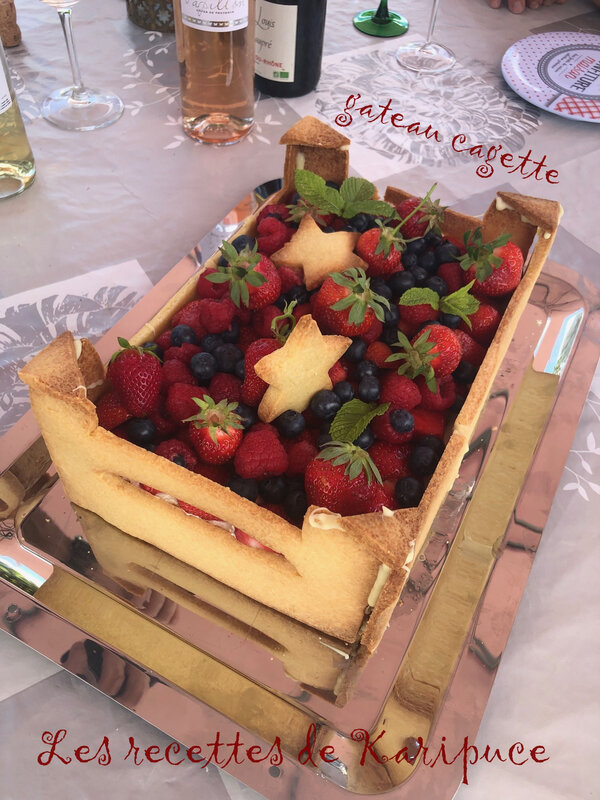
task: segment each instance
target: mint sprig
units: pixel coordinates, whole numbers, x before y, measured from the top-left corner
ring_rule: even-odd
[[[360,436],[375,417],[383,414],[388,410],[390,403],[379,404],[375,403],[368,403],[356,398],[343,404],[336,414],[330,427],[331,438],[337,441],[352,443]]]
[[[415,287],[405,291],[401,296],[398,302],[402,306],[411,306],[429,305],[435,310],[439,310],[440,304],[440,297],[438,293],[431,289],[424,287]]]
[[[439,306],[443,313],[459,316],[471,329],[472,325],[469,317],[477,311],[480,305],[479,300],[470,293],[470,291],[475,281],[473,280],[453,293],[441,298]]]
[[[393,206],[383,201],[373,199],[376,189],[375,185],[364,179],[353,177],[347,178],[337,190],[332,187],[327,186],[324,179],[308,170],[298,169],[295,173],[295,183],[296,189],[302,199],[320,213],[331,213],[348,220],[360,212],[388,218],[398,218],[398,214]]]

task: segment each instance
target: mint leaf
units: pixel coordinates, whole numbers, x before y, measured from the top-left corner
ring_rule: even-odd
[[[312,205],[317,206],[324,197],[326,185],[324,179],[307,170],[297,169],[295,172],[295,183],[296,189],[302,198]]]
[[[374,418],[384,413],[388,409],[390,404],[366,403],[356,398],[345,403],[338,411],[330,427],[330,434],[333,440],[352,443],[356,440]]]
[[[440,297],[436,292],[428,288],[420,288],[417,287],[406,290],[399,299],[399,305],[404,306],[409,306],[430,305],[433,309],[438,310],[440,306]]]
[[[475,281],[473,281],[451,294],[440,299],[440,310],[444,313],[459,316],[471,328],[471,322],[469,317],[479,309],[480,302],[469,292]]]
[[[369,199],[361,201],[353,201],[345,204],[341,215],[345,218],[349,219],[359,213],[365,213],[388,218],[398,218],[398,215],[394,207],[384,201]]]
[[[345,204],[369,200],[373,198],[376,188],[372,183],[364,179],[355,177],[350,177],[345,179],[340,188],[339,192]]]

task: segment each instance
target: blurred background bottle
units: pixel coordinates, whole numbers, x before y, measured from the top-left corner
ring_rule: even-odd
[[[297,97],[314,90],[320,77],[327,0],[256,0],[256,87],[265,94],[280,97]]]
[[[23,191],[35,180],[35,164],[19,108],[11,82],[6,59],[3,48],[0,42],[0,198],[10,197]]]
[[[174,0],[176,44],[180,71],[183,123],[184,130],[190,137],[207,143],[230,144],[243,138],[251,129],[254,117],[254,0],[221,0],[217,3],[202,3],[197,0]]]

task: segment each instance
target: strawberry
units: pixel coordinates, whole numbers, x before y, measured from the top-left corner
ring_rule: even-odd
[[[445,262],[439,265],[437,269],[437,275],[444,280],[448,287],[448,291],[452,293],[460,289],[463,284],[463,271],[458,262],[454,261],[455,262]]]
[[[493,296],[500,296],[512,292],[520,282],[523,268],[523,256],[519,246],[509,241],[509,235],[503,235],[488,243],[483,243],[482,228],[477,228],[473,233],[469,232],[465,234],[466,254],[459,259],[459,263],[465,272],[467,281],[475,280],[473,288],[478,295]]]
[[[273,216],[267,216],[257,223],[257,239],[258,251],[263,255],[268,256],[280,249],[284,244],[290,240],[295,231],[293,227],[287,225],[282,221]]]
[[[280,441],[275,429],[271,426],[260,427],[254,426],[245,436],[235,455],[234,464],[237,474],[244,478],[251,478],[260,479],[283,474],[287,470],[289,462],[287,453]]]
[[[342,362],[338,360],[329,370],[328,374],[331,381],[334,386],[338,383],[347,379],[348,374],[348,370],[346,366]]]
[[[257,244],[252,248],[246,246],[238,253],[234,246],[228,242],[223,242],[220,250],[226,261],[226,266],[218,268],[216,272],[207,276],[207,280],[213,283],[223,283],[229,285],[229,294],[234,304],[239,308],[243,306],[255,310],[273,303],[279,296],[281,288],[281,280],[274,264],[268,257],[257,252]]]
[[[416,439],[426,435],[432,435],[443,440],[445,430],[446,416],[443,412],[430,411],[419,407],[412,410],[414,421],[414,435]]]
[[[252,548],[265,550],[271,552],[276,552],[269,548],[268,546],[264,545],[256,539],[245,532],[238,528],[234,528],[234,534],[235,538],[240,542]]]
[[[218,518],[211,514],[183,501],[178,499],[177,502],[178,506],[186,513],[190,515],[198,517],[209,521],[214,520],[218,520]]]
[[[384,307],[389,308],[389,301],[371,290],[369,279],[362,269],[351,268],[341,273],[336,273],[326,278],[315,297],[313,309],[317,322],[332,332],[349,336],[359,336],[367,332],[377,320],[384,322]]]
[[[96,406],[96,410],[99,424],[107,430],[112,430],[132,417],[132,415],[124,405],[118,394],[113,391],[109,391],[101,397]]]
[[[420,375],[416,379],[422,397],[421,408],[434,411],[444,411],[450,408],[454,403],[456,399],[456,385],[451,375],[446,376],[437,381],[437,387],[434,393],[428,387],[425,381],[424,376]]]
[[[407,239],[421,238],[431,230],[440,234],[440,226],[443,221],[445,208],[440,206],[439,200],[431,201],[429,196],[435,187],[435,184],[425,198],[410,197],[396,205],[396,210],[401,220],[400,227],[403,236]]]
[[[171,419],[179,423],[183,422],[197,412],[197,406],[195,400],[203,398],[207,394],[207,390],[202,387],[185,383],[174,383],[169,387],[165,404],[166,409],[168,414]]]
[[[198,465],[198,458],[191,448],[184,443],[177,439],[167,439],[157,445],[155,453],[187,469],[192,470]]]
[[[185,421],[190,422],[188,433],[193,447],[202,460],[211,464],[220,464],[232,459],[242,441],[243,433],[240,418],[234,411],[238,404],[234,402],[229,404],[224,400],[217,403],[206,394],[202,400],[195,399],[199,412]]]
[[[407,326],[410,333],[416,332],[423,323],[437,320],[439,317],[439,295],[429,289],[420,289],[416,288],[405,291],[399,299],[398,306],[401,322]]]
[[[255,373],[254,366],[258,361],[266,355],[281,347],[281,342],[274,339],[269,339],[263,338],[255,341],[250,344],[246,350],[244,363],[245,365],[245,376],[241,391],[241,397],[244,404],[257,407],[267,389],[268,384]]]
[[[367,345],[371,344],[376,341],[380,338],[383,330],[382,322],[378,319],[374,319],[370,327],[363,333],[361,337]]]
[[[390,442],[376,441],[369,449],[369,454],[373,460],[379,471],[383,480],[391,479],[395,480],[410,475],[410,470],[408,464],[408,460],[410,452],[410,445],[406,444],[396,445]]]
[[[460,323],[460,329],[468,333],[476,342],[485,347],[490,344],[501,321],[501,314],[493,305],[486,303],[480,303],[478,310],[469,316],[470,327],[464,321]]]
[[[378,368],[385,369],[391,369],[392,365],[386,362],[388,357],[392,354],[391,348],[383,342],[379,341],[374,341],[368,345],[364,359],[373,362]]]
[[[374,477],[381,483],[381,476],[367,452],[352,444],[340,442],[330,442],[315,459],[308,464],[305,475],[305,488],[309,505],[323,506],[333,512],[348,515],[363,513],[367,510],[372,493],[370,485]]]
[[[110,382],[122,399],[127,410],[135,417],[147,417],[157,405],[161,386],[161,362],[155,354],[140,347],[132,347],[126,339],[118,338],[119,343],[122,349],[113,355],[108,368],[107,375]]]
[[[356,244],[356,253],[367,263],[369,275],[388,276],[397,271],[403,270],[402,261],[402,253],[406,247],[405,239],[399,233],[399,227],[389,227],[378,221],[377,226],[362,233]]]
[[[486,352],[485,348],[474,340],[470,334],[458,327],[454,332],[461,344],[462,356],[461,360],[466,361],[477,367],[481,364],[485,356]]]
[[[384,373],[381,379],[380,403],[390,402],[396,408],[403,408],[409,411],[421,403],[421,393],[415,382],[405,375],[401,375],[394,372]],[[386,366],[393,366],[391,363]]]
[[[407,376],[414,379],[419,375],[423,375],[427,385],[433,393],[437,390],[436,378],[451,374],[458,365],[461,358],[461,350],[460,343],[453,331],[445,326],[434,323],[426,326],[410,342],[403,333],[398,332],[398,342],[392,345],[401,349],[388,358],[390,362],[401,361],[397,374]]]

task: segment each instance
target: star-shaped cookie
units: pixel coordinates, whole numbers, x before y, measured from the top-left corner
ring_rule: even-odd
[[[332,389],[332,383],[327,372],[343,354],[353,341],[349,338],[337,335],[323,335],[310,315],[304,315],[300,319],[283,347],[265,356],[257,362],[254,368],[257,375],[267,382],[269,386],[258,408],[258,415],[263,422],[270,422],[286,410],[305,411],[313,395],[321,389]]]
[[[351,267],[367,268],[365,262],[353,251],[360,234],[348,231],[342,231],[331,233],[324,233],[311,215],[305,215],[293,237],[282,248],[271,255],[272,261],[278,266],[284,265],[297,269],[304,269],[304,281],[308,291],[317,288],[329,274],[343,271]]]

